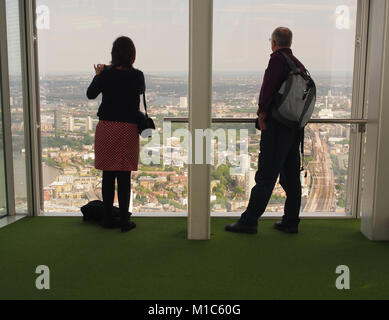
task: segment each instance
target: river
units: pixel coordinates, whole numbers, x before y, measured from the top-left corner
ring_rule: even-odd
[[[26,180],[25,159],[24,154],[17,152],[14,155],[14,167],[15,193],[16,197],[22,198],[26,197]],[[57,176],[60,175],[60,170],[47,165],[44,163],[42,164],[43,176],[43,187],[46,187],[56,180]]]

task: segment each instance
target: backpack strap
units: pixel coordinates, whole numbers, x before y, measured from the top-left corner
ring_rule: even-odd
[[[147,105],[146,100],[146,96],[144,91],[143,96],[143,103],[145,111],[145,114],[148,119]]]
[[[299,72],[301,71],[288,55],[284,52],[280,51],[280,53],[283,55],[287,62],[292,72]]]
[[[304,127],[301,131],[300,141],[301,151],[300,149],[301,155],[301,166],[300,170],[302,173],[305,169],[305,152],[304,147],[305,133],[305,129]],[[307,171],[305,171],[305,179],[307,176]]]

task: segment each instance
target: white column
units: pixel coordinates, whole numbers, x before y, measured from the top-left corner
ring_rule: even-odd
[[[213,0],[190,0],[190,36],[189,83],[189,126],[192,137],[192,164],[189,165],[189,186],[188,191],[189,201],[188,234],[188,238],[192,240],[206,240],[210,239],[210,165],[205,165],[206,147],[206,139],[204,139],[203,147],[203,164],[195,164],[196,151],[195,144],[195,129],[209,129],[211,125],[212,76],[212,44]]]
[[[366,79],[366,94],[365,101],[368,117],[365,164],[366,165],[362,195],[362,224],[361,228],[362,232],[368,239],[379,241],[389,240],[389,1],[381,0],[375,0],[371,2],[369,25],[367,70]]]

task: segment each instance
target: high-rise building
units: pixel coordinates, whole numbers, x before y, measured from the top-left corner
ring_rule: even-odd
[[[319,118],[334,118],[334,116],[332,110],[328,108],[326,108],[319,111]]]
[[[71,115],[68,119],[68,131],[73,132],[74,130],[74,119]]]
[[[56,109],[54,113],[54,127],[56,131],[61,131],[62,129],[62,111],[60,109]]]
[[[250,156],[247,154],[243,154],[241,155],[240,156],[240,168],[242,173],[245,173],[249,171],[250,167]]]
[[[245,174],[245,195],[247,199],[249,198],[251,193],[251,189],[255,186],[255,177],[256,171],[252,169],[249,169]]]
[[[188,106],[188,98],[186,97],[180,97],[180,108],[187,108]]]
[[[93,131],[93,120],[89,115],[86,119],[86,132]]]

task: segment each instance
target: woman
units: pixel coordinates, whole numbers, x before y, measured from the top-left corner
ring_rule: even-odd
[[[99,122],[96,129],[95,140],[95,168],[103,171],[102,190],[104,209],[103,227],[108,228],[114,227],[112,212],[115,190],[115,180],[117,178],[121,228],[122,232],[126,232],[136,227],[136,224],[128,219],[128,214],[131,185],[131,171],[138,171],[139,149],[139,138],[137,120],[140,102],[140,96],[145,90],[145,82],[143,73],[133,67],[136,57],[136,51],[133,41],[127,37],[119,37],[113,44],[112,53],[112,61],[110,66],[99,65],[94,66],[96,74],[87,91],[87,97],[94,100],[102,92],[102,102],[98,111]]]

